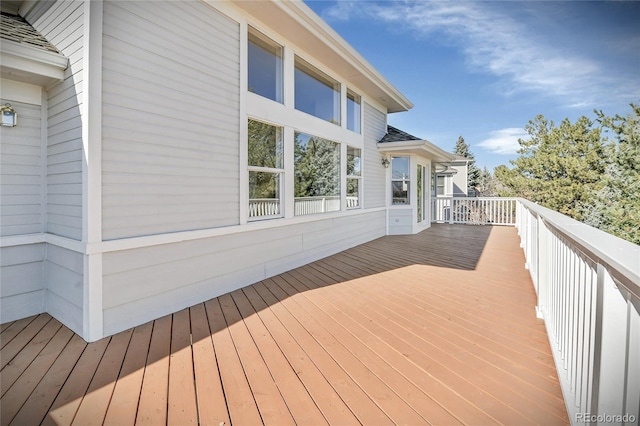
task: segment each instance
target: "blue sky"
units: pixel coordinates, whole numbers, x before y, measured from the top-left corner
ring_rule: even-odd
[[[470,146],[478,166],[491,169],[516,157],[517,139],[526,136],[524,126],[539,113],[557,123],[568,117],[572,122],[583,115],[594,119],[593,109],[598,109],[609,115],[630,113],[629,102],[640,103],[640,2],[556,1],[517,2],[503,1],[481,2],[407,0],[371,1],[367,0],[304,1],[393,84],[415,104],[409,112],[390,114],[389,124],[432,142],[450,152],[460,134]]]

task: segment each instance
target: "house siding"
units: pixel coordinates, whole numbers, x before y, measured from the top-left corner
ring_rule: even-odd
[[[45,303],[45,310],[76,333],[83,334],[83,282],[84,256],[79,253],[47,243],[46,250],[46,257],[44,263],[44,271],[46,278]]]
[[[108,335],[217,296],[318,259],[382,236],[385,232],[385,211],[377,211],[324,219],[315,221],[216,237],[103,254],[103,272],[104,332]]]
[[[81,107],[83,100],[83,25],[84,3],[75,1],[58,1],[47,10],[45,14],[33,21],[28,14],[25,19],[69,59],[69,66],[65,73],[64,81],[48,88],[47,147],[47,213],[46,232],[78,240],[82,240],[82,130]]]
[[[103,239],[107,240],[137,236],[235,225],[239,223],[239,83],[240,43],[239,24],[227,18],[202,2],[104,2],[103,74],[103,117],[102,166]]]
[[[391,208],[389,211],[389,235],[399,235],[414,234],[414,227],[413,225],[415,221],[414,212],[412,208]]]
[[[1,104],[10,103],[18,113],[18,127],[0,127],[0,236],[10,236],[43,232],[42,185],[42,161],[41,134],[42,130],[41,105],[34,105],[3,98]]]
[[[364,189],[364,208],[385,207],[385,169],[380,163],[381,156],[376,145],[384,136],[386,132],[386,114],[372,106],[368,103],[364,101],[364,151],[363,155],[364,181],[363,185]]]
[[[0,324],[40,313],[44,311],[44,293],[43,260],[45,256],[45,244],[39,243],[0,248]]]

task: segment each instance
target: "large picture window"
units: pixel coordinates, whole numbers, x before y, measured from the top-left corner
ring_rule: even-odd
[[[346,182],[347,194],[346,196],[347,208],[356,208],[360,206],[360,192],[361,184],[360,186],[361,176],[361,150],[350,146],[347,146],[347,178]]]
[[[284,173],[283,156],[283,145],[282,128],[258,121],[249,119],[248,124],[248,151],[249,185],[249,218],[282,217],[282,177]]]
[[[295,216],[336,211],[341,210],[340,201],[340,144],[321,138],[296,131],[294,148]]]
[[[410,204],[410,181],[409,166],[410,162],[408,157],[394,157],[392,160],[392,177],[391,181],[392,187],[392,205],[406,205]]]
[[[340,125],[340,83],[320,71],[299,57],[295,57],[295,108],[299,110],[335,124]]]
[[[283,102],[283,67],[282,54],[283,48],[253,28],[249,27],[248,38],[248,90],[259,95],[281,103]]]

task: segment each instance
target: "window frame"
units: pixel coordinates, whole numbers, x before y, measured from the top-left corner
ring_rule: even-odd
[[[241,185],[240,224],[279,218],[289,220],[300,219],[296,213],[296,193],[305,193],[296,191],[296,166],[295,161],[296,145],[295,136],[297,132],[334,142],[339,161],[339,167],[337,180],[330,183],[326,193],[339,194],[335,196],[326,196],[328,213],[332,216],[363,208],[364,178],[362,173],[365,145],[363,136],[365,97],[342,76],[336,74],[321,62],[301,51],[297,47],[257,22],[248,22],[245,28],[245,47],[254,39],[249,33],[256,34],[282,49],[282,90],[283,102],[274,102],[269,98],[249,90],[249,51],[243,57],[245,70],[243,98],[239,109],[246,120],[253,120],[281,128],[284,158],[283,168],[263,168],[249,163],[263,164],[254,153],[253,159],[247,147],[241,151],[241,162],[246,165],[247,172],[241,173],[240,180]],[[336,117],[332,122],[296,108],[296,64],[300,70],[300,63],[307,64],[305,71],[314,70],[306,75],[318,80],[316,72],[321,76],[320,82],[328,82],[326,92],[321,88],[316,92],[322,100],[317,105],[318,109]],[[274,182],[269,176],[256,176],[253,172],[275,173],[278,177],[277,194],[280,207],[276,215],[256,215],[255,206],[250,196],[270,196],[275,193]],[[360,176],[356,172],[348,176],[347,152],[353,149],[360,150]],[[348,179],[357,179],[358,206],[347,207],[347,191],[356,189],[354,182]],[[360,133],[348,128],[348,118],[354,118],[360,125]],[[355,99],[358,106],[348,114],[347,103]],[[244,126],[241,130],[242,139],[246,140],[251,136]],[[267,155],[259,150],[258,156]],[[271,64],[266,58],[262,63]],[[319,194],[308,190],[307,194]]]
[[[342,120],[341,116],[342,110],[342,92],[343,83],[323,71],[295,53],[294,58],[293,82],[294,98],[294,103],[293,108],[298,111],[305,113],[324,121],[328,122],[337,126],[342,127]],[[302,109],[305,107],[300,104],[298,96],[300,96],[308,90],[303,90],[299,86],[298,71],[302,73],[313,80],[318,84],[332,90],[332,97],[331,101],[332,107],[332,117],[327,119],[323,117],[317,112],[313,112],[308,109]]]
[[[411,156],[398,156],[391,158],[391,206],[411,206]],[[394,177],[393,171],[394,159],[407,159],[407,175],[400,178]],[[406,203],[401,203],[395,202],[396,197],[394,197],[394,183],[398,183],[398,182],[402,183],[403,187],[402,192],[406,192]]]
[[[285,177],[285,164],[286,160],[285,151],[285,139],[284,135],[285,131],[284,126],[282,126],[251,117],[248,117],[247,122],[247,184],[248,190],[247,194],[248,198],[248,221],[255,221],[279,218],[284,217],[286,199],[284,191],[285,187],[284,183]],[[250,155],[249,151],[251,146],[250,141],[251,136],[249,122],[252,121],[256,122],[276,128],[279,135],[279,141],[281,156],[279,168],[276,161],[276,167],[271,167],[257,166],[250,164]],[[278,213],[274,214],[253,216],[251,214],[252,210],[251,203],[251,173],[266,173],[278,176],[277,201],[278,199]],[[279,143],[276,140],[276,145]]]
[[[346,144],[346,152],[347,172],[345,173],[346,187],[345,198],[346,196],[346,209],[349,210],[359,209],[362,208],[362,157],[362,149],[358,147],[353,146]],[[355,150],[359,152],[358,159],[359,157],[358,165],[358,169],[357,174],[353,173],[349,174],[349,166],[348,164],[350,155],[349,150]],[[350,180],[357,182],[357,205],[353,206],[349,206],[349,202],[348,200],[349,194],[348,189]]]
[[[363,133],[362,132],[362,97],[358,94],[352,90],[348,88],[346,95],[346,103],[345,107],[346,111],[346,120],[345,127],[349,130],[359,134]],[[357,105],[357,108],[354,108],[353,117],[350,117],[350,99],[353,105]],[[355,122],[353,128],[350,127],[351,121]]]
[[[247,91],[254,94],[284,105],[285,66],[284,55],[284,46],[278,43],[253,26],[248,25],[247,30]],[[264,51],[273,55],[277,59],[275,73],[274,91],[275,95],[273,98],[253,90],[251,90],[251,43]],[[279,54],[273,53],[270,49],[279,50]],[[253,37],[257,41],[252,41]]]
[[[316,138],[320,142],[334,144],[334,156],[336,152],[338,159],[337,165],[333,165],[334,170],[338,173],[336,180],[333,184],[337,189],[337,194],[323,194],[316,196],[296,196],[295,192],[297,184],[296,180],[298,172],[295,155],[293,160],[294,180],[294,217],[304,216],[314,214],[320,214],[338,212],[342,210],[342,184],[343,180],[342,167],[343,158],[342,153],[342,143],[325,138],[317,136],[313,134],[296,130],[294,133],[294,152],[296,145],[296,139],[298,134],[303,135],[307,137],[307,145],[311,138]],[[313,205],[318,203],[311,203],[306,207],[301,204],[298,206],[296,202],[303,198],[321,198],[322,198],[321,206]],[[338,207],[327,211],[327,201],[337,201]],[[312,202],[315,200],[307,200]],[[330,197],[330,200],[326,199]]]

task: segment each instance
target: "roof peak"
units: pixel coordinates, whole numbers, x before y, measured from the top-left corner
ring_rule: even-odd
[[[387,132],[384,137],[380,141],[380,143],[396,142],[401,141],[420,140],[424,139],[419,138],[390,125],[387,125]]]

